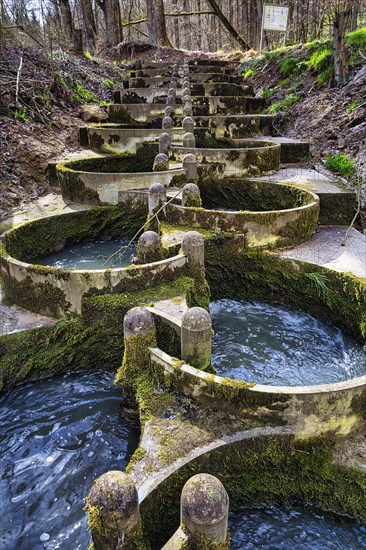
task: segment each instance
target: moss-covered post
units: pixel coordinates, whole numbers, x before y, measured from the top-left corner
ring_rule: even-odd
[[[86,500],[86,507],[89,517],[89,525],[93,541],[92,550],[114,550],[118,548],[131,550],[136,549],[140,550],[146,547],[143,540],[139,509],[138,493],[132,480],[124,473],[120,471],[109,471],[94,481],[93,485]]]
[[[170,96],[170,95],[174,97],[176,97],[176,88],[172,87],[171,86],[168,90],[168,96]]]
[[[146,309],[142,307],[134,307],[127,312],[124,318],[123,324],[124,332],[124,354],[122,364],[116,374],[115,383],[123,387],[123,409],[128,416],[136,415],[137,409],[137,404],[135,398],[135,391],[137,384],[138,378],[145,373],[150,364],[150,347],[156,347],[156,330],[153,315]]]
[[[154,216],[159,210],[166,201],[167,198],[166,193],[166,188],[162,184],[156,183],[150,186],[148,194],[148,208],[149,212],[148,217],[148,224],[147,229],[155,232],[160,235],[160,223],[158,215]]]
[[[190,365],[198,369],[205,370],[209,370],[211,367],[212,341],[212,323],[210,314],[204,309],[200,307],[194,307],[187,310],[184,314],[182,319],[181,336],[181,359]]]
[[[206,473],[202,473],[194,476],[188,480],[183,488],[181,496],[181,523],[189,534],[189,541],[188,548],[194,548],[197,550],[212,549],[216,548],[221,550],[229,547],[228,523],[229,503],[229,497],[222,483],[215,477]]]
[[[155,157],[153,165],[153,170],[154,172],[167,171],[169,170],[169,159],[167,155],[163,153],[160,153]]]
[[[200,193],[199,187],[193,183],[188,183],[183,187],[182,192],[182,205],[186,207],[194,207],[198,208],[202,207],[202,203]]]
[[[184,77],[183,82],[183,88],[189,88],[190,86],[190,81],[188,77]]]
[[[161,240],[158,234],[154,231],[149,230],[143,233],[138,240],[137,253],[138,260],[140,264],[150,263],[160,261],[164,259],[164,253]]]
[[[171,105],[167,105],[164,110],[164,118],[169,118],[174,114],[174,110],[172,106]]]
[[[184,87],[182,90],[182,95],[183,97],[188,96],[190,97],[191,95],[190,88],[188,87]]]
[[[168,105],[172,105],[171,106],[175,105],[176,101],[176,99],[175,95],[169,94],[168,95],[166,100],[166,104]]]
[[[192,117],[193,113],[192,103],[190,101],[186,101],[184,106],[183,109],[183,114],[185,117],[190,116],[188,117]]]
[[[186,132],[183,137],[183,147],[188,148],[195,148],[196,146],[196,142],[194,134],[190,132]]]
[[[193,118],[190,116],[188,116],[183,119],[182,126],[186,133],[192,133],[193,135],[195,125],[194,122]]]
[[[189,274],[195,281],[194,289],[187,297],[187,302],[188,306],[199,306],[208,310],[210,298],[210,290],[205,275],[204,252],[204,240],[201,234],[195,231],[192,231],[185,234],[182,240],[182,251],[187,257]]]
[[[191,153],[189,153],[183,156],[182,163],[183,168],[185,171],[186,179],[190,182],[196,181],[198,176],[197,163],[196,156]]]
[[[168,132],[164,132],[160,135],[159,140],[159,153],[162,153],[168,156],[169,156],[169,154],[171,143],[171,137],[169,133]]]
[[[169,130],[173,129],[174,125],[172,118],[169,116],[165,116],[162,121],[162,129],[165,130]]]
[[[177,87],[177,79],[176,77],[172,77],[170,83],[170,89],[175,89],[176,91]]]

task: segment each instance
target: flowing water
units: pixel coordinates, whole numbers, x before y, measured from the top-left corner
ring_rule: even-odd
[[[1,420],[0,432],[1,458],[1,515],[0,550],[25,550],[42,549],[85,550],[90,544],[86,513],[83,509],[86,497],[95,478],[109,470],[124,470],[130,457],[138,443],[138,431],[128,427],[121,417],[121,390],[113,384],[114,374],[102,372],[63,375],[23,386],[3,394],[0,398]]]
[[[210,308],[214,329],[212,362],[216,368],[219,375],[261,384],[278,385],[314,385],[332,383],[352,379],[366,374],[366,353],[361,344],[338,328],[322,321],[307,313],[273,305],[251,302],[242,302],[224,299],[211,303]]]
[[[126,249],[126,247],[130,241],[125,239],[111,239],[113,240],[96,241],[77,243],[66,247],[60,251],[32,261],[36,264],[63,269],[82,270],[90,270],[128,267],[131,263],[131,257],[136,255],[136,244],[134,243]]]
[[[316,512],[310,509],[299,508],[264,507],[266,508],[245,509],[229,515],[229,524],[231,536],[230,550],[361,550],[366,548],[366,528],[359,524],[345,517],[323,512]]]

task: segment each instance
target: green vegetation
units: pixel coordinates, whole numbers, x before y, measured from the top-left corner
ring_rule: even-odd
[[[299,59],[292,57],[285,57],[280,63],[279,67],[281,75],[285,77],[287,77],[294,73],[298,68]]]
[[[277,91],[276,88],[267,88],[262,90],[262,95],[260,96],[266,99],[270,99],[276,92]]]
[[[90,103],[97,103],[97,99],[95,95],[90,91],[86,88],[83,85],[80,81],[76,80],[74,83],[74,92],[71,96],[71,100],[72,102],[77,104]]]
[[[338,174],[343,177],[348,179],[351,175],[353,171],[354,167],[352,160],[345,154],[341,154],[339,155],[328,155],[325,160],[325,167],[331,171]]]
[[[346,110],[347,114],[351,114],[353,111],[357,109],[358,105],[356,101],[352,101],[349,106],[348,106]]]
[[[354,46],[359,49],[362,50],[366,49],[366,27],[361,27],[363,28],[358,29],[355,31],[351,32],[346,35],[346,43],[350,45]]]
[[[327,45],[320,49],[315,51],[310,58],[307,64],[309,69],[313,69],[317,74],[321,73],[327,69],[332,62],[333,53],[331,47]]]
[[[113,91],[115,87],[115,85],[113,81],[109,79],[103,79],[103,85]]]
[[[329,67],[319,74],[316,78],[316,83],[322,86],[327,83],[330,83],[333,79],[334,73],[334,69],[333,65],[330,65]]]
[[[244,74],[244,78],[247,78],[245,79],[255,76],[256,73],[255,72],[253,69],[249,68]]]
[[[301,98],[301,94],[288,94],[284,99],[276,102],[271,105],[268,109],[268,113],[272,114],[280,112],[288,112],[291,107]]]
[[[17,108],[14,112],[14,114],[15,118],[21,122],[26,123],[30,122],[27,114],[25,110],[21,108]]]
[[[93,61],[94,58],[93,57],[91,53],[87,50],[84,53],[84,57],[89,60],[92,61]]]

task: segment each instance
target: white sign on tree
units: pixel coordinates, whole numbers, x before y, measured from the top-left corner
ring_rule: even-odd
[[[287,27],[288,11],[289,11],[288,7],[276,5],[263,4],[263,11],[261,31],[260,52],[262,51],[263,35],[264,30],[279,31],[286,33]]]
[[[266,30],[279,31],[286,32],[287,28],[288,8],[283,6],[275,5],[267,5],[265,4],[263,8],[263,28]]]

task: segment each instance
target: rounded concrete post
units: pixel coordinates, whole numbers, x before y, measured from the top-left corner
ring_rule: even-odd
[[[86,508],[89,515],[89,521],[92,537],[94,550],[111,550],[117,548],[122,536],[127,543],[130,534],[135,538],[139,529],[141,534],[138,493],[132,480],[124,473],[120,471],[109,471],[95,480],[86,500],[87,503]]]
[[[183,147],[190,148],[195,148],[196,146],[196,142],[194,134],[190,132],[187,132],[183,137]]]
[[[166,200],[166,189],[162,184],[156,183],[150,186],[148,194],[148,208],[150,214],[154,214],[162,205]]]
[[[162,245],[161,240],[158,234],[154,231],[145,231],[140,237],[138,241],[137,254],[138,259],[140,264],[144,264],[149,263],[160,261],[164,259],[164,254]]]
[[[191,181],[197,179],[198,174],[197,169],[197,165],[196,156],[191,153],[189,153],[184,156],[182,162],[183,168],[185,171],[187,181]]]
[[[172,87],[170,87],[168,91],[168,96],[172,96],[176,97],[176,89]]]
[[[168,95],[166,100],[166,104],[171,106],[175,105],[176,101],[176,99],[174,95]]]
[[[164,112],[164,117],[169,117],[167,118],[171,117],[172,114],[174,114],[174,110],[172,106],[169,105],[165,107]]]
[[[131,337],[138,335],[143,336],[150,334],[155,331],[155,324],[153,315],[146,308],[142,307],[134,307],[127,311],[123,321],[124,338],[127,344]]]
[[[183,88],[188,88],[189,90],[190,86],[190,82],[189,78],[185,77],[183,81]]]
[[[183,104],[185,104],[189,102],[190,104],[191,102],[191,96],[187,94],[183,94],[185,95],[182,95],[182,100]]]
[[[190,88],[188,87],[184,87],[182,91],[182,95],[183,97],[188,96],[190,97],[191,95]]]
[[[187,310],[184,314],[182,319],[181,334],[181,359],[190,365],[198,369],[205,370],[211,365],[212,343],[212,323],[210,315],[206,310],[200,307],[194,307]]]
[[[165,171],[169,170],[169,159],[167,155],[163,153],[159,153],[154,159],[153,170],[155,172]]]
[[[188,133],[192,133],[193,135],[195,125],[194,122],[193,118],[189,116],[186,116],[183,120],[182,125],[183,129]]]
[[[202,236],[199,232],[195,231],[190,231],[183,236],[182,243],[182,252],[187,256],[189,264],[193,264],[196,269],[204,269],[204,240]]]
[[[173,128],[174,124],[172,119],[170,116],[166,116],[163,118],[162,125],[162,129],[165,130],[169,130]]]
[[[175,89],[176,91],[177,87],[177,81],[176,77],[172,77],[170,84],[170,89]]]
[[[169,157],[169,152],[171,144],[171,137],[169,133],[165,132],[160,135],[159,140],[159,152],[160,154],[164,154]]]
[[[193,112],[192,105],[190,102],[186,102],[184,107],[183,108],[183,115],[186,117],[192,117]]]
[[[202,204],[199,187],[193,183],[188,183],[183,187],[182,194],[182,205],[186,207],[192,207],[201,208]]]
[[[228,534],[229,497],[222,483],[215,477],[206,473],[195,475],[187,481],[183,488],[181,496],[181,522],[192,534],[198,533],[204,536],[210,543],[213,547],[221,545],[227,540]]]

